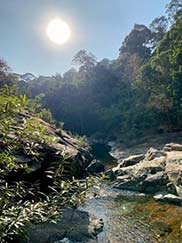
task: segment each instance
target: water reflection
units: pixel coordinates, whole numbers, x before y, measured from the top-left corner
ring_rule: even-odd
[[[101,243],[182,243],[182,232],[180,229],[182,218],[182,208],[174,205],[162,204],[153,200],[152,198],[143,196],[142,194],[133,194],[126,192],[116,191],[105,185],[98,191],[96,192],[98,196],[96,198],[88,199],[84,208],[89,211],[93,213],[100,218],[103,218],[105,225],[104,230],[98,237],[98,241]]]
[[[104,164],[106,168],[107,169],[111,168],[117,165],[117,160],[110,155],[109,153],[111,149],[112,148],[108,145],[106,144],[96,143],[92,145],[92,149],[91,152],[96,159],[102,161],[103,165]]]

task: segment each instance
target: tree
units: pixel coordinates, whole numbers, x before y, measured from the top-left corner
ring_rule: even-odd
[[[175,18],[179,15],[179,17],[182,13],[182,0],[170,0],[172,1],[168,4],[167,4],[166,8],[166,12],[168,15],[169,20],[172,22],[173,22]]]
[[[155,48],[160,41],[161,41],[165,34],[167,30],[168,26],[168,22],[165,16],[160,16],[162,17],[155,18],[150,25],[150,29],[152,33],[151,39],[152,49],[156,49]]]
[[[150,29],[145,26],[146,25],[141,25],[135,24],[134,27],[130,33],[124,40],[120,49],[119,50],[119,55],[121,56],[126,54],[130,54],[131,55],[136,54],[141,58],[144,60],[148,59],[150,55],[150,48],[148,47],[147,46],[148,41],[151,37],[151,33]]]
[[[68,71],[64,73],[63,77],[63,81],[66,83],[75,83],[76,82],[77,72],[75,68],[72,68],[68,70]]]
[[[92,53],[89,53],[85,50],[80,50],[73,58],[73,64],[78,66],[79,68],[79,72],[89,72],[96,64],[97,63],[96,58]]]
[[[13,85],[15,82],[15,78],[11,73],[10,75],[10,70],[11,70],[7,64],[4,60],[0,59],[0,88],[1,88],[5,85]]]

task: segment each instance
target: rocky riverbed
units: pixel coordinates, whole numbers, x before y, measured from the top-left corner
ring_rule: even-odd
[[[178,144],[171,143],[164,146],[163,150],[159,150],[152,148],[149,149],[146,154],[140,154],[131,156],[125,159],[121,160],[117,167],[114,168],[107,172],[107,174],[115,178],[114,183],[114,187],[119,189],[135,191],[153,195],[155,199],[180,204],[182,203],[182,145]]]
[[[125,150],[117,144],[112,143],[109,145],[114,146],[111,153],[116,156],[119,161],[119,165],[105,172],[111,178],[111,182],[104,184],[99,188],[92,189],[83,208],[89,212],[93,212],[95,216],[103,219],[104,225],[103,232],[98,235],[98,242],[103,243],[182,243],[182,208],[181,204],[182,200],[181,193],[182,185],[181,181],[182,175],[182,145],[174,143],[164,145],[165,138],[162,143],[158,143],[157,149],[148,147],[154,143],[150,142],[139,149],[139,147],[130,147]],[[125,154],[130,155],[128,158]]]
[[[41,224],[35,225],[27,230],[29,237],[29,241],[24,242],[32,242],[36,243],[40,242],[65,243],[162,243],[182,243],[182,209],[181,205],[182,199],[182,185],[181,181],[182,175],[182,144],[170,143],[157,149],[153,148],[138,151],[127,157],[127,152],[118,147],[120,158],[117,157],[119,163],[116,167],[110,157],[103,154],[104,158],[103,162],[107,168],[114,167],[105,172],[112,179],[97,187],[91,188],[87,195],[85,205],[77,210],[71,209],[65,210],[60,220],[57,224]],[[91,163],[92,169],[98,167],[97,161]],[[117,154],[113,149],[111,154]],[[64,139],[69,138],[65,133]],[[99,157],[102,163],[102,154]],[[97,152],[94,157],[97,159]]]

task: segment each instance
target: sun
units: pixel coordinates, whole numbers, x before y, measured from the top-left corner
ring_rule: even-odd
[[[56,18],[52,20],[48,23],[47,29],[46,31],[48,36],[50,40],[56,44],[60,44],[59,45],[66,43],[69,40],[71,35],[71,31],[69,25],[65,22],[62,20],[58,18]]]

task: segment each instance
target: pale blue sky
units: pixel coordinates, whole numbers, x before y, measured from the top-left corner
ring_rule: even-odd
[[[53,75],[58,72],[62,73],[71,67],[71,61],[75,53],[81,49],[85,49],[93,53],[99,60],[103,58],[113,59],[117,57],[119,48],[124,38],[130,31],[135,23],[149,25],[154,18],[165,14],[165,7],[169,0],[0,0],[0,27],[1,31],[0,44],[0,58],[4,58],[15,72],[21,73],[30,72],[37,75]],[[57,46],[49,41],[46,35],[45,30],[48,22],[55,17],[60,17],[66,21],[70,26],[72,31],[72,36],[68,43],[61,46]]]

